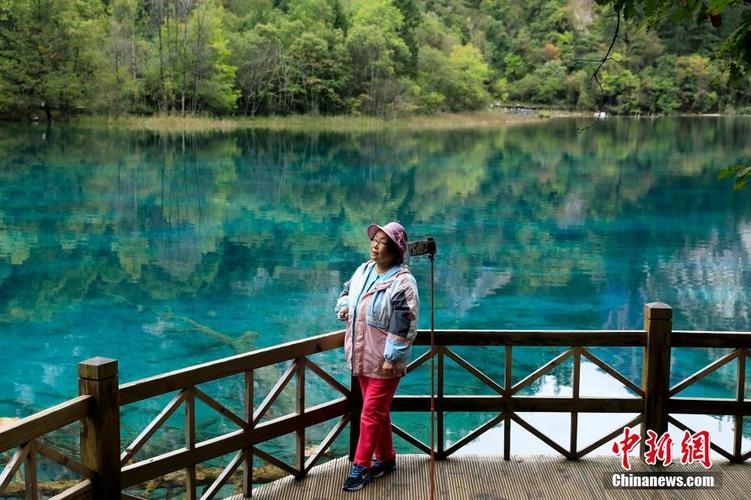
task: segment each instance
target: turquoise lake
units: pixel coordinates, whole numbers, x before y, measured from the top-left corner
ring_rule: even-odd
[[[717,177],[723,166],[751,160],[751,117],[606,119],[583,131],[587,119],[560,119],[493,130],[347,133],[307,133],[258,130],[187,135],[79,129],[57,124],[53,128],[3,125],[0,133],[0,417],[26,416],[77,395],[77,362],[97,355],[118,359],[123,382],[341,328],[333,309],[343,283],[368,255],[367,224],[400,220],[412,239],[436,238],[436,328],[499,329],[641,329],[643,303],[661,300],[674,308],[674,329],[751,331],[751,188],[734,192],[731,180]],[[732,363],[685,392],[691,396],[734,397],[736,369]],[[152,399],[123,409],[123,440],[132,440],[168,399]],[[720,356],[725,350],[684,349],[674,356],[672,378],[675,383]],[[628,391],[591,364],[582,367],[582,395],[628,396]],[[593,349],[597,355],[640,384],[640,349]],[[502,383],[503,361],[501,348],[456,348],[461,355]],[[533,385],[525,394],[570,395],[572,371],[567,363]],[[515,382],[563,350],[526,348],[514,351]],[[686,423],[711,429],[713,441],[730,446],[733,422],[729,417],[686,417]],[[423,257],[409,263],[421,289],[420,328],[429,328],[429,266]],[[450,364],[446,393],[491,393],[470,374]],[[581,416],[584,445],[632,418]],[[562,443],[568,443],[568,415],[524,415]],[[493,415],[447,415],[447,440],[454,441]],[[207,391],[237,409],[243,392],[238,378],[205,385]],[[470,445],[467,452],[499,453],[502,449],[500,425]],[[339,379],[349,381],[341,350],[312,358]],[[427,441],[428,418],[423,414],[396,414],[393,420]],[[235,429],[208,410],[200,412],[202,438]],[[512,453],[552,451],[530,435],[514,429]],[[403,380],[397,395],[427,392],[427,372],[421,368]],[[179,415],[150,452],[158,454],[181,440]],[[281,364],[258,375],[258,402],[285,367]],[[282,456],[292,451],[292,436],[267,445]],[[332,395],[311,382],[310,405]],[[310,433],[311,443],[326,434],[333,421]],[[751,445],[751,418],[745,418],[745,450]],[[346,451],[346,431],[333,448],[336,454]],[[413,449],[397,438],[399,452]]]

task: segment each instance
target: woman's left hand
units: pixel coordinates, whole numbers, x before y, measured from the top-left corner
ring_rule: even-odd
[[[395,369],[393,364],[387,360],[385,360],[382,366],[382,370],[386,375],[393,376],[395,373]]]

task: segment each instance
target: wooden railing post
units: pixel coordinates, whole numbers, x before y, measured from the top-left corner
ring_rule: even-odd
[[[252,369],[244,372],[244,416],[246,421],[249,422],[252,428],[254,405],[254,372]],[[244,498],[252,498],[253,462],[252,445],[243,451],[244,456],[243,460],[244,466],[242,493]]]
[[[93,496],[97,499],[115,499],[121,497],[120,440],[118,372],[118,364],[116,360],[100,357],[94,357],[78,364],[79,384],[79,395],[93,395],[92,411],[81,421],[80,436],[81,463],[96,473],[93,488]]]
[[[296,448],[295,467],[297,471],[296,478],[301,480],[305,475],[305,429],[306,427],[304,415],[305,411],[305,357],[295,359],[297,384],[296,387],[296,413],[301,416],[300,422],[296,431]]]
[[[352,375],[350,385],[350,396],[349,400],[350,414],[350,439],[349,462],[354,460],[360,433],[360,420],[362,408],[362,395],[358,378],[353,376]]]
[[[670,378],[672,315],[672,308],[664,303],[656,302],[644,305],[644,326],[646,333],[646,344],[644,353],[642,381],[644,393],[644,415],[641,427],[641,453],[644,453],[644,443],[647,436],[646,430],[651,429],[660,436],[668,430],[668,409]]]
[[[441,460],[445,459],[444,440],[444,380],[445,358],[445,347],[438,345],[437,350],[438,361],[437,368],[436,413],[436,432],[437,450],[435,456],[436,459]]]

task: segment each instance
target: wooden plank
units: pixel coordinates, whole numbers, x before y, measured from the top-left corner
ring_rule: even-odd
[[[92,498],[93,482],[91,479],[87,479],[50,498],[49,500],[67,500],[88,499]],[[122,498],[126,500],[143,500],[136,497],[133,497],[123,494]]]
[[[534,499],[685,500],[751,499],[751,477],[746,466],[740,466],[719,461],[708,472],[699,464],[676,466],[681,474],[715,476],[715,486],[707,489],[640,489],[610,488],[603,482],[619,471],[618,459],[614,455],[588,456],[586,460],[568,461],[550,453],[519,456],[518,460],[504,461],[501,456],[453,455],[450,460],[436,461],[435,498],[441,500],[490,499],[528,500]],[[350,465],[345,457],[339,458],[313,470],[306,480],[301,482],[288,477],[258,487],[253,495],[260,500],[286,500],[319,499],[335,500],[372,499],[427,500],[429,496],[431,460],[423,454],[399,454],[397,472],[370,483],[363,492],[355,494],[341,491],[341,485]],[[635,457],[631,461],[632,470],[620,472],[635,474],[672,472],[660,470]],[[238,495],[230,500],[242,500]],[[484,481],[477,481],[479,475]]]
[[[641,330],[435,330],[435,346],[444,346],[472,345],[479,346],[506,345],[533,346],[627,346],[636,347],[645,345],[646,337],[645,332]],[[419,330],[413,345],[430,345],[429,330]]]
[[[309,359],[305,358],[305,362],[306,366],[312,370],[313,372],[330,385],[345,396],[349,397],[350,391],[346,387],[326,372],[319,366],[313,362]]]
[[[537,369],[512,386],[511,390],[511,394],[515,394],[520,390],[565,361],[573,354],[574,350],[573,348],[560,354],[550,361]]]
[[[42,455],[50,459],[87,479],[94,479],[94,472],[85,467],[75,460],[65,455],[59,451],[47,445],[39,440],[37,440],[36,445],[37,451]]]
[[[484,373],[465,360],[460,356],[448,348],[444,348],[447,355],[466,370],[495,391],[500,394],[504,394],[504,389],[497,383]]]
[[[293,361],[273,386],[259,407],[254,413],[252,421],[252,425],[255,426],[267,411],[294,375],[297,370],[297,364]]]
[[[670,388],[669,395],[671,397],[680,392],[689,386],[714,372],[726,364],[734,360],[739,356],[740,350],[735,350],[717,359]]]
[[[568,398],[526,396],[515,396],[511,398],[505,398],[499,395],[471,395],[463,396],[447,395],[442,399],[443,411],[488,412],[494,412],[501,411],[508,406],[512,411],[523,412],[570,412],[574,411],[590,413],[640,413],[643,408],[643,402],[641,398],[613,398],[581,397],[576,400]],[[396,395],[392,402],[391,411],[430,412],[430,397],[425,395]]]
[[[260,500],[304,500],[323,499],[332,500],[373,499],[428,500],[430,493],[430,470],[434,462],[436,469],[435,498],[441,500],[485,499],[528,500],[532,499],[692,500],[751,499],[751,476],[747,467],[718,460],[708,472],[700,464],[676,465],[676,473],[715,477],[715,486],[708,489],[643,489],[609,488],[604,481],[619,471],[618,458],[612,455],[588,456],[586,460],[568,461],[552,454],[519,455],[516,460],[504,461],[501,456],[454,455],[448,460],[432,462],[429,457],[417,453],[411,454],[399,454],[397,472],[370,483],[363,492],[355,494],[341,490],[341,483],[351,466],[346,457],[337,458],[313,469],[304,482],[288,477],[257,487],[253,496]],[[646,473],[669,473],[674,468],[664,471],[646,464],[640,459],[633,459],[631,471],[622,471],[636,475]],[[227,500],[243,500],[238,494]]]
[[[11,424],[2,427],[0,431],[0,453],[16,447],[77,421],[83,418],[90,410],[93,397],[87,395],[70,399],[52,407],[33,414]]]
[[[122,453],[120,459],[121,466],[124,466],[141,448],[168,418],[171,416],[187,397],[188,393],[187,388],[179,392],[141,432],[133,441],[130,445],[128,445]]]
[[[676,330],[672,332],[671,341],[673,347],[702,347],[725,348],[740,348],[751,349],[751,332],[728,332],[706,331],[692,331]]]
[[[740,402],[734,399],[704,398],[671,398],[668,403],[668,409],[670,413],[681,414],[731,415],[739,414],[742,415],[751,415],[751,401],[744,401]]]
[[[345,397],[307,408],[305,415],[290,414],[259,424],[251,431],[238,430],[207,440],[198,442],[193,450],[183,448],[175,450],[123,467],[122,472],[122,482],[124,489],[186,467],[190,465],[207,461],[295,431],[301,425],[308,427],[348,414],[349,404]]]
[[[474,429],[447,448],[445,452],[444,458],[447,457],[491,428],[503,419],[503,414],[499,413],[486,422]]]
[[[235,471],[243,460],[243,454],[241,451],[233,458],[227,466],[223,469],[221,473],[200,498],[203,500],[212,500],[222,487]]]
[[[289,342],[185,368],[127,383],[120,386],[120,400],[122,405],[128,404],[190,386],[223,378],[250,370],[313,354],[338,348],[343,346],[344,329],[316,336]]]

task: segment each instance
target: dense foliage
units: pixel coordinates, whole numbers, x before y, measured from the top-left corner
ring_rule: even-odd
[[[0,0],[0,116],[16,118],[69,116],[78,113],[161,113],[239,115],[305,113],[361,113],[383,115],[399,112],[430,112],[480,109],[494,102],[530,104],[578,109],[596,109],[601,101],[607,111],[618,113],[651,113],[732,111],[749,107],[749,82],[742,54],[751,7],[740,1],[708,2],[718,10],[696,14],[699,24],[669,16],[668,1],[597,0],[535,0],[524,2],[501,0]],[[618,17],[623,18],[609,59],[599,71],[600,86],[590,76],[612,41]],[[695,14],[687,7],[683,17]]]

